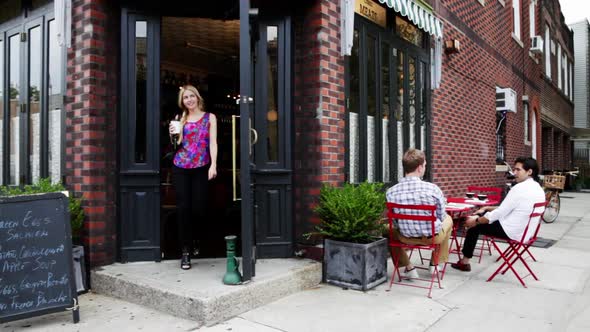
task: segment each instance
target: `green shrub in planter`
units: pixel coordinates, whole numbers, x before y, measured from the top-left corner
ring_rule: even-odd
[[[347,183],[342,187],[336,187],[327,185],[323,186],[320,193],[319,204],[315,210],[321,219],[321,223],[317,228],[317,233],[325,237],[333,240],[357,243],[368,243],[373,242],[376,238],[381,236],[382,228],[381,218],[384,210],[386,201],[382,183],[369,183],[365,182],[358,185],[354,185]]]
[[[52,183],[50,178],[40,178],[37,183],[30,185],[26,185],[23,187],[10,187],[6,186],[0,187],[0,195],[9,196],[37,194],[51,192],[59,192],[66,191],[65,187],[60,183]],[[73,242],[78,243],[84,220],[84,211],[81,205],[81,201],[77,198],[70,196],[69,199],[69,208]]]

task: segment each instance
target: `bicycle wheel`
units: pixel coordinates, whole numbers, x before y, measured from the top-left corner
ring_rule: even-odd
[[[557,219],[560,209],[560,200],[559,193],[556,191],[552,191],[549,195],[548,203],[542,217],[545,223],[552,223]]]

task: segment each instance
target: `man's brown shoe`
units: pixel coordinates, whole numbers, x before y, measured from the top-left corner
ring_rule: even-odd
[[[471,268],[470,264],[465,264],[460,261],[456,262],[458,263],[452,263],[451,266],[453,268],[462,271],[466,272],[470,272],[471,270]]]

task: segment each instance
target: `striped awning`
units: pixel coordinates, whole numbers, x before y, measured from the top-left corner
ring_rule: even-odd
[[[436,38],[443,38],[442,22],[437,18],[433,16],[431,12],[410,0],[379,0],[379,2],[385,4],[401,15],[406,17],[418,27]]]

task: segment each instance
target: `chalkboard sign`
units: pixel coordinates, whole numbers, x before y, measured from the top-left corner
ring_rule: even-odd
[[[49,193],[45,194],[9,197],[0,197],[0,323],[66,310],[72,310],[74,323],[79,322],[79,315],[72,263],[72,250],[68,204],[68,199],[63,193]]]

